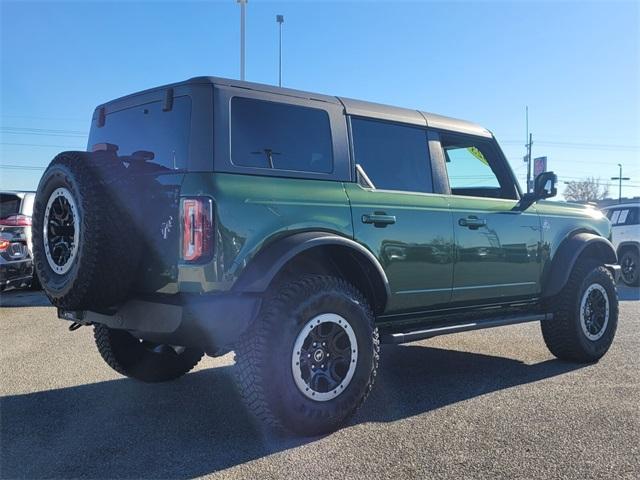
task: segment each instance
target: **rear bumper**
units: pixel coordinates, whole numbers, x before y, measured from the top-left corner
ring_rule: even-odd
[[[254,318],[260,308],[261,298],[256,295],[232,294],[218,295],[181,295],[156,297],[130,300],[124,304],[114,313],[101,313],[90,311],[70,311],[58,310],[59,318],[84,324],[103,324],[111,328],[128,330],[137,337],[158,343],[203,348],[209,355],[219,355],[229,351]]]
[[[12,286],[19,286],[25,283],[31,282],[33,277],[33,261],[29,258],[13,261],[7,261],[3,259],[0,259],[0,287],[5,288]]]

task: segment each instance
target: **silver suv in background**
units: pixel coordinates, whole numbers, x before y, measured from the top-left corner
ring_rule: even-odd
[[[39,283],[35,274],[33,266],[31,221],[35,196],[35,192],[1,191],[0,196],[0,290],[10,287],[30,286],[34,288],[39,288]]]
[[[611,221],[612,227],[612,242],[615,246],[620,264],[622,268],[621,277],[622,281],[627,285],[632,286],[640,286],[640,273],[638,269],[640,261],[640,202],[633,202],[614,205],[607,207],[603,210]]]

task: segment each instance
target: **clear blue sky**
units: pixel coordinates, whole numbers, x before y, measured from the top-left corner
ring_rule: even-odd
[[[494,131],[520,179],[524,173],[525,105],[529,105],[534,156],[548,155],[549,165],[564,181],[591,176],[607,179],[618,174],[617,163],[624,164],[624,175],[633,177],[623,195],[640,195],[640,8],[638,2],[360,2],[274,2],[250,0],[247,9],[247,80],[274,84],[277,80],[277,14],[284,14],[284,86],[416,108],[475,121]],[[131,92],[200,75],[238,77],[239,8],[235,1],[45,2],[1,0],[1,165],[44,167],[59,150],[84,148],[91,114],[96,104]],[[0,188],[34,189],[42,171],[0,168]],[[617,184],[610,193],[617,196]]]

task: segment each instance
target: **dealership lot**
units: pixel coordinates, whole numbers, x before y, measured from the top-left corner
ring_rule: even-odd
[[[442,337],[407,345],[383,347],[380,372],[372,396],[347,427],[329,436],[309,439],[281,438],[263,430],[247,416],[231,380],[233,354],[216,359],[207,358],[190,374],[173,383],[148,385],[117,376],[102,360],[93,344],[91,328],[82,328],[71,334],[41,293],[17,291],[3,293],[0,314],[0,477],[6,478],[188,478],[219,475],[224,478],[459,478],[463,477],[574,478],[639,478],[640,470],[640,292],[621,287],[621,315],[617,338],[610,352],[596,365],[583,366],[556,361],[544,346],[537,323]]]

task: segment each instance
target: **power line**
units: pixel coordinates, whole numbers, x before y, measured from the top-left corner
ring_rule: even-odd
[[[47,129],[27,127],[0,126],[0,129],[8,131],[24,131],[29,132],[50,133],[61,134],[65,133],[74,134],[86,135],[89,133],[85,131],[62,129]]]
[[[24,165],[4,164],[0,164],[0,169],[17,170],[43,170],[47,167],[30,166]]]
[[[68,130],[39,129],[36,129],[17,127],[0,127],[0,131],[4,134],[32,136],[30,135],[41,136],[72,137],[78,137],[85,138],[89,135],[87,132]]]
[[[563,148],[576,148],[583,149],[606,150],[640,150],[640,146],[636,145],[608,144],[585,143],[573,142],[548,141],[538,140],[535,144],[546,146],[551,146]],[[520,146],[523,144],[519,141],[513,140],[504,140],[499,142],[501,145],[516,145]]]
[[[41,147],[52,148],[78,148],[78,145],[66,145],[44,144],[22,143],[4,142],[0,142],[0,145],[17,146]]]
[[[67,118],[59,117],[37,116],[14,115],[8,114],[1,114],[0,117],[11,118],[20,118],[24,119],[43,120],[69,121],[86,122],[88,118]]]

